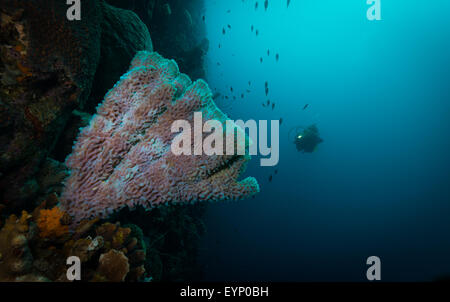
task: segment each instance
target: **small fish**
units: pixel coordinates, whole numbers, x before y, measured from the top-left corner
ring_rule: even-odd
[[[279,54],[277,52],[276,56],[276,60],[278,63],[279,59]]]
[[[266,107],[265,103],[263,101],[262,106],[265,107]]]
[[[230,90],[232,93],[233,91],[233,87],[231,85]]]
[[[272,181],[273,178],[271,174],[269,177],[269,182],[273,182]]]
[[[217,62],[217,66],[221,66],[220,62]]]
[[[267,53],[267,55],[270,56],[270,50],[268,48]]]
[[[252,24],[251,29],[252,33],[254,30],[254,26]]]
[[[265,0],[264,4],[265,10],[266,11],[267,11],[269,2],[267,1],[269,0]]]
[[[226,97],[224,98],[228,100],[230,98],[228,96],[224,96]]]
[[[257,30],[255,31],[256,35],[257,37],[259,33],[259,30]]]
[[[244,98],[244,94],[242,92],[241,96],[242,100]]]
[[[303,108],[302,110],[308,109],[306,108],[310,105],[308,104],[306,104]]]
[[[227,13],[231,13],[231,10],[227,10]]]
[[[267,106],[271,105],[270,104],[270,100],[267,100]]]
[[[260,57],[260,63],[263,63],[263,59],[264,58]]]
[[[283,118],[280,118],[279,121],[280,126],[281,125],[283,121]]]
[[[205,16],[203,14],[202,19],[204,23],[205,21]]]
[[[258,8],[259,3],[257,1],[255,4],[255,12]]]
[[[214,100],[220,97],[221,95],[221,93],[220,92],[216,92],[215,94],[214,92],[213,98]]]
[[[278,174],[278,170],[276,168],[274,172],[275,175]]]
[[[224,36],[226,32],[224,27],[222,31],[222,32]]]
[[[272,110],[274,110],[275,104],[276,103],[272,103]]]
[[[230,29],[231,29],[231,25],[229,24],[226,26]]]
[[[248,81],[248,85],[251,86],[251,81]]]
[[[248,93],[252,92],[248,89],[245,91]]]
[[[291,0],[287,0],[287,9],[289,7]]]
[[[221,44],[220,45],[219,43],[218,48],[221,48]]]

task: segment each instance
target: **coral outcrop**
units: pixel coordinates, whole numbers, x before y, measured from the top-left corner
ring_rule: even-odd
[[[66,259],[71,256],[79,257],[82,265],[81,269],[83,281],[142,281],[149,277],[145,268],[146,256],[146,247],[142,230],[138,226],[131,224],[123,227],[118,223],[107,223],[99,224],[97,219],[81,225],[72,232],[68,232],[67,223],[64,219],[65,214],[57,207],[49,208],[45,207],[52,201],[46,200],[31,214],[23,211],[21,216],[11,215],[5,221],[3,226],[0,230],[0,282],[9,281],[33,282],[40,281],[67,281],[66,276],[67,267]]]
[[[62,207],[73,217],[75,222],[94,217],[105,218],[113,212],[127,206],[133,208],[138,204],[150,210],[159,205],[201,201],[212,201],[245,198],[259,191],[259,187],[255,179],[250,177],[238,182],[237,180],[250,156],[240,156],[176,155],[171,152],[171,143],[176,134],[170,132],[172,124],[175,120],[188,120],[192,125],[194,112],[202,112],[205,119],[215,119],[223,122],[228,118],[213,104],[212,95],[206,83],[201,80],[192,83],[186,75],[180,73],[175,62],[164,58],[154,52],[140,52],[134,59],[129,70],[106,96],[89,126],[82,130],[72,153],[66,162],[71,171],[61,198]]]

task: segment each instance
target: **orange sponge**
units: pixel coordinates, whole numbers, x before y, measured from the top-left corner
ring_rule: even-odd
[[[38,219],[37,220],[37,224],[40,230],[40,236],[44,238],[49,237],[59,237],[64,235],[68,233],[69,229],[67,225],[62,225],[61,220],[65,214],[59,207],[55,206],[54,208],[50,209],[44,209],[40,210]]]

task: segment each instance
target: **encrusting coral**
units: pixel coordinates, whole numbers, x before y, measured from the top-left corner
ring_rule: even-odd
[[[171,143],[176,134],[171,133],[171,124],[177,120],[186,120],[192,124],[194,112],[201,112],[205,118],[218,120],[223,122],[228,118],[213,103],[212,94],[205,82],[201,80],[192,83],[188,76],[180,73],[174,61],[165,59],[155,52],[142,51],[138,53],[132,62],[129,70],[106,96],[89,125],[81,131],[72,153],[65,162],[71,171],[61,198],[61,207],[72,216],[75,225],[82,220],[97,217],[105,218],[114,211],[127,206],[133,209],[137,204],[149,209],[160,205],[202,201],[215,201],[248,197],[259,191],[259,186],[254,178],[248,177],[241,181],[237,181],[250,156],[188,155],[176,155],[171,152]]]

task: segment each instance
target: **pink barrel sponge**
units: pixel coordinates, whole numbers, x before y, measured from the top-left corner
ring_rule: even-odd
[[[251,177],[237,181],[250,157],[237,155],[176,155],[171,152],[171,142],[177,134],[171,132],[171,126],[174,120],[186,120],[193,124],[194,112],[201,112],[205,118],[223,121],[228,118],[214,104],[211,91],[202,79],[192,83],[188,76],[180,73],[175,61],[165,59],[155,52],[144,52],[137,53],[133,60],[130,69],[108,93],[88,126],[81,131],[72,153],[65,162],[72,172],[67,180],[61,198],[61,205],[74,219],[74,223],[95,217],[106,218],[109,214],[126,206],[131,208],[140,205],[148,209],[163,205],[204,201],[216,201],[249,197],[260,190],[257,181]]]

